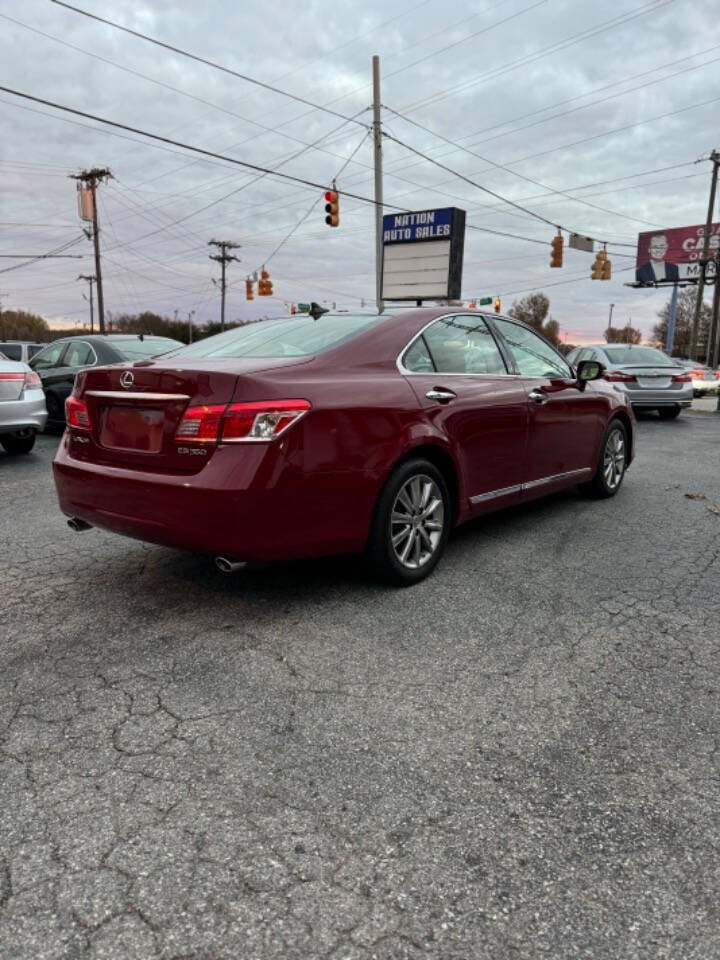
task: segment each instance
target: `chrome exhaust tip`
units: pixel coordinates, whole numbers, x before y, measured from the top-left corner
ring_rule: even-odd
[[[92,525],[81,519],[76,517],[68,519],[67,523],[70,528],[71,529],[76,532],[81,532],[92,529]]]
[[[226,557],[222,556],[217,556],[214,561],[217,568],[222,572],[226,574],[230,574],[238,571],[246,567],[247,563],[243,561],[233,561]]]

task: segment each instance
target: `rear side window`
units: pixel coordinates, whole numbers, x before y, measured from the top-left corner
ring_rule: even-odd
[[[402,363],[406,370],[413,373],[426,373],[435,371],[435,367],[423,337],[421,336],[415,341],[405,353],[403,357]]]
[[[94,356],[91,347],[85,342],[71,343],[64,360],[64,365],[71,367],[80,367],[90,365],[94,362]]]
[[[437,371],[441,373],[504,375],[508,373],[499,350],[491,333],[482,317],[454,316],[439,319],[426,329],[423,336]]]
[[[0,350],[9,360],[22,361],[22,346],[19,344],[0,344]]]
[[[316,320],[306,315],[257,322],[199,341],[178,351],[172,359],[180,361],[193,358],[290,357],[310,356],[321,353],[357,336],[387,318],[374,315],[325,314]]]
[[[573,375],[571,369],[564,359],[544,340],[528,328],[506,320],[495,318],[495,322],[512,352],[520,376],[554,379],[570,379]]]

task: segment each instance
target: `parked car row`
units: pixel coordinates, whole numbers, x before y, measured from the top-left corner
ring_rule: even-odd
[[[679,361],[689,373],[692,380],[693,390],[694,397],[700,397],[713,393],[717,393],[720,383],[720,369],[714,370],[710,367],[696,361],[680,359]]]

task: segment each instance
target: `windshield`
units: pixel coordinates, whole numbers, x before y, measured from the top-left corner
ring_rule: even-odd
[[[329,349],[357,335],[381,320],[378,315],[334,315],[326,314],[316,320],[308,315],[297,315],[292,317],[251,323],[197,342],[178,351],[174,356],[179,360],[195,358],[290,357],[311,356]]]
[[[603,348],[605,353],[612,364],[618,365],[661,366],[675,367],[679,366],[679,362],[670,358],[665,354],[655,348],[630,345],[621,345],[607,346]]]
[[[111,344],[124,359],[128,361],[151,358],[168,352],[182,346],[181,342],[168,338],[146,338],[142,340],[136,338],[127,340],[111,341]]]

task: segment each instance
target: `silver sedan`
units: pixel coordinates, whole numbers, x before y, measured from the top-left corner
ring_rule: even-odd
[[[693,383],[689,372],[679,361],[671,358],[661,351],[648,346],[616,343],[612,344],[596,344],[575,348],[568,356],[568,361],[574,365],[586,359],[597,360],[606,367],[605,379],[614,383],[617,390],[627,394],[634,409],[656,409],[662,419],[671,419],[677,417],[683,408],[691,407],[693,399]]]
[[[44,393],[39,376],[26,363],[0,359],[0,443],[7,453],[15,454],[28,453],[34,445],[36,433],[44,428],[47,417]]]

